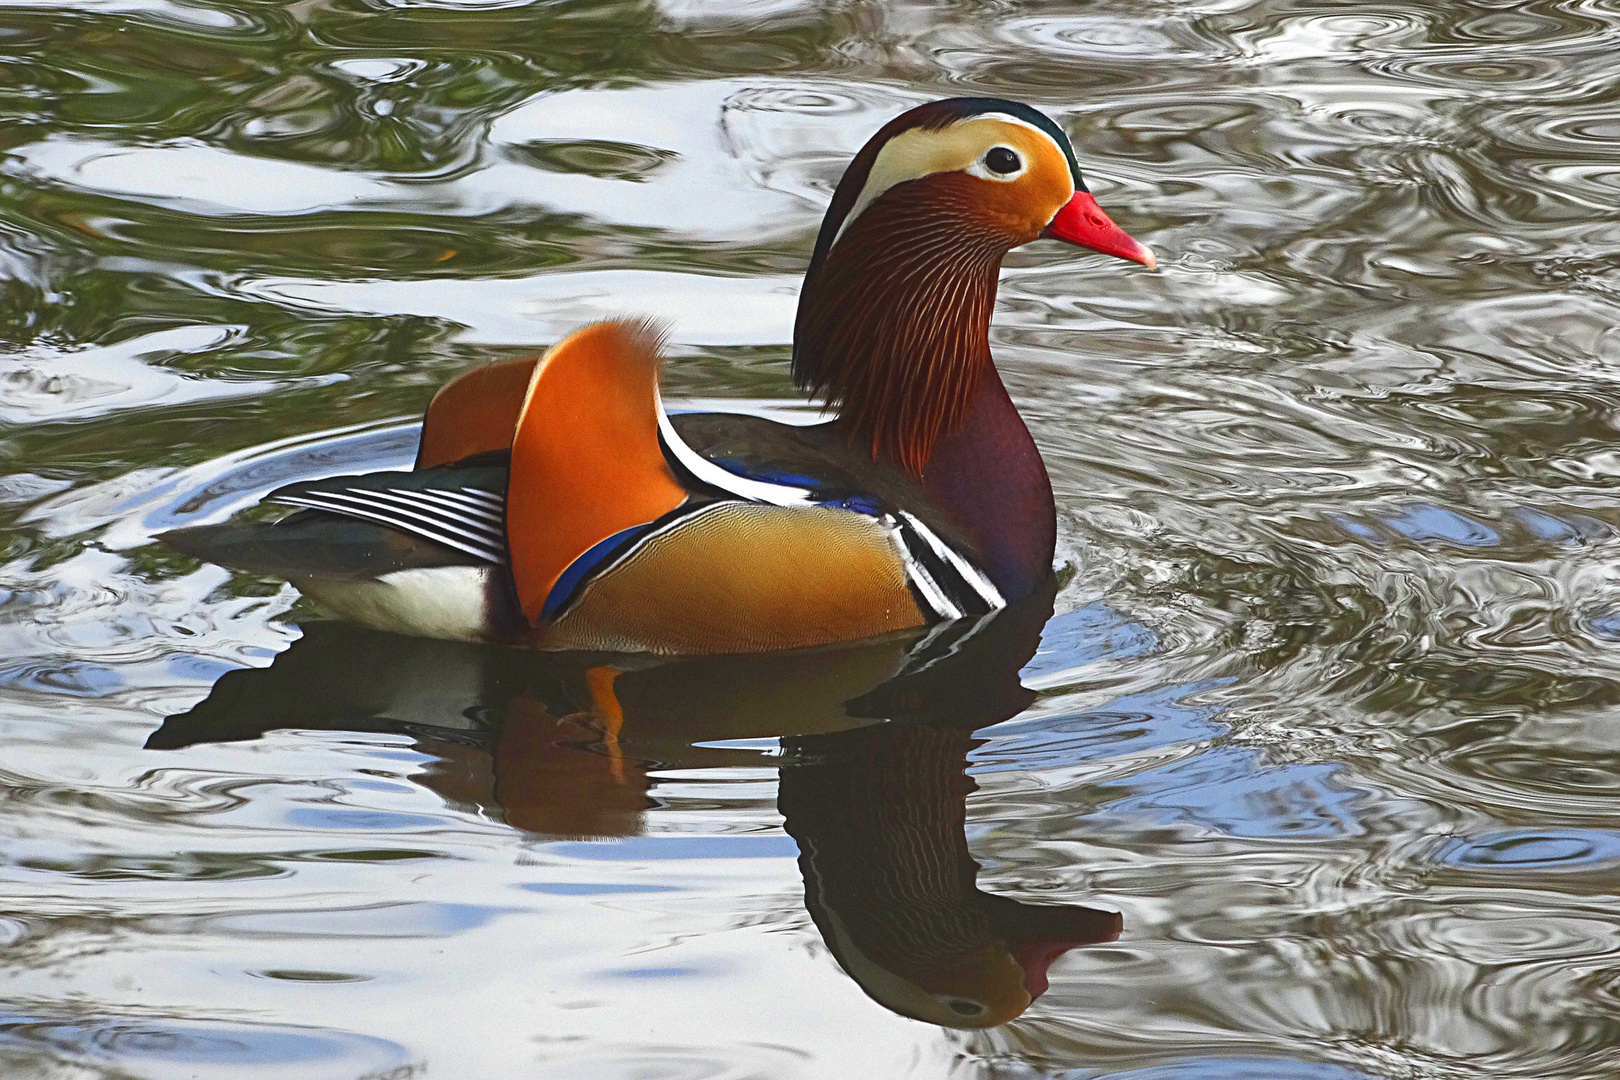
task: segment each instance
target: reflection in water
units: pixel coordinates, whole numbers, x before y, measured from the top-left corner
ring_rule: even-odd
[[[870,997],[898,1014],[950,1027],[987,1028],[1018,1017],[1046,990],[1048,965],[1070,948],[1118,938],[1121,916],[1087,907],[1026,904],[979,890],[966,836],[966,797],[976,787],[965,771],[975,729],[1017,715],[1035,698],[1018,679],[1053,608],[1050,591],[993,616],[852,646],[765,655],[674,660],[537,653],[395,636],[339,623],[316,623],[268,668],[232,671],[190,712],[170,717],[147,740],[147,749],[178,749],[200,743],[250,740],[282,727],[406,733],[435,761],[416,779],[447,799],[496,813],[515,828],[553,838],[618,838],[640,835],[654,770],[714,763],[715,742],[782,737],[787,760],[781,769],[779,808],[800,850],[806,905],[833,956]]]
[[[800,846],[807,907],[838,962],[877,1002],[902,1015],[950,1027],[987,1027],[1013,1020],[1047,989],[1046,970],[1056,957],[1077,946],[1116,939],[1122,926],[1119,915],[1086,907],[1029,905],[979,890],[965,835],[965,799],[974,786],[962,770],[974,739],[962,729],[921,725],[884,725],[790,741],[801,761],[782,770],[779,804],[789,832]]]

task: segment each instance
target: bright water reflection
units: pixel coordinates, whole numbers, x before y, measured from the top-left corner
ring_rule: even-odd
[[[1613,372],[1620,361],[1620,15],[1607,0],[1332,3],[1323,0],[982,3],[652,2],[41,0],[0,5],[0,612],[1,1069],[7,1076],[1128,1077],[1132,1080],[1599,1077],[1619,1070],[1620,593]],[[1164,259],[1157,276],[1035,245],[1011,260],[997,313],[996,352],[1053,470],[1072,578],[1033,658],[1001,659],[952,722],[858,729],[830,690],[817,727],[773,726],[783,702],[724,698],[770,679],[706,674],[645,699],[686,715],[609,740],[563,676],[441,646],[398,645],[324,626],[300,640],[288,589],[187,561],[148,542],[162,528],[229,515],[286,480],[408,461],[414,416],[440,381],[626,306],[674,320],[673,395],[783,408],[794,294],[827,193],[855,146],[906,104],[950,93],[999,93],[1045,107],[1071,132],[1103,206]],[[1050,988],[1013,1022],[983,1031],[918,1023],[893,1011],[896,982],[1016,1002],[1005,964],[1084,937],[1094,942],[1044,959]],[[1118,941],[1005,915],[1034,907],[1122,912]],[[873,877],[851,851],[892,851],[903,834],[926,838],[909,877]],[[892,941],[957,942],[926,957]]]

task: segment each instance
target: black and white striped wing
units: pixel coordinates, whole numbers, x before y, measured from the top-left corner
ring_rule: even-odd
[[[506,469],[473,468],[376,473],[336,477],[286,486],[267,495],[267,501],[332,513],[384,525],[443,545],[489,563],[503,565],[508,562],[505,516]]]
[[[939,618],[949,620],[980,617],[1006,607],[1008,603],[988,577],[915,515],[903,510],[890,519],[900,542],[907,574],[916,593]]]

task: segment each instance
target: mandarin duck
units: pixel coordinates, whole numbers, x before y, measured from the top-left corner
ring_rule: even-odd
[[[584,327],[536,358],[490,364],[452,380],[427,407],[415,469],[333,477],[276,489],[267,501],[302,509],[272,524],[197,526],[160,535],[171,546],[211,562],[284,577],[331,614],[357,623],[424,637],[490,641],[552,649],[693,654],[761,652],[854,640],[994,611],[1033,592],[1052,572],[1056,530],[1052,490],[1039,451],[994,368],[987,339],[1001,261],[1010,249],[1044,236],[1154,267],[1154,255],[1108,219],[1086,188],[1066,133],[1037,109],[1002,99],[957,98],[921,105],[888,122],[854,157],[832,196],[805,276],[794,329],[792,372],[797,384],[824,401],[833,419],[800,427],[740,413],[667,413],[658,394],[659,334],[648,324],[622,320]]]

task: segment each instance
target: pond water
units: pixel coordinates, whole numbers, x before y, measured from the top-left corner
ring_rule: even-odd
[[[1063,1078],[1329,1080],[1620,1076],[1620,8],[1609,0],[1028,0],[676,0],[517,2],[498,0],[2,0],[0,16],[0,1074],[47,1078]],[[1008,259],[992,338],[1001,367],[1045,454],[1057,489],[1065,580],[1053,603],[925,642],[608,672],[622,725],[602,726],[603,671],[566,660],[399,639],[318,622],[285,584],[190,561],[150,539],[175,524],[222,520],[287,480],[408,464],[431,391],[458,371],[528,351],[597,316],[639,311],[672,320],[669,397],[735,409],[798,411],[787,367],[795,292],[832,184],[866,136],[905,106],[954,93],[1018,97],[1069,130],[1101,205],[1160,255],[1159,273],[1038,243]]]

